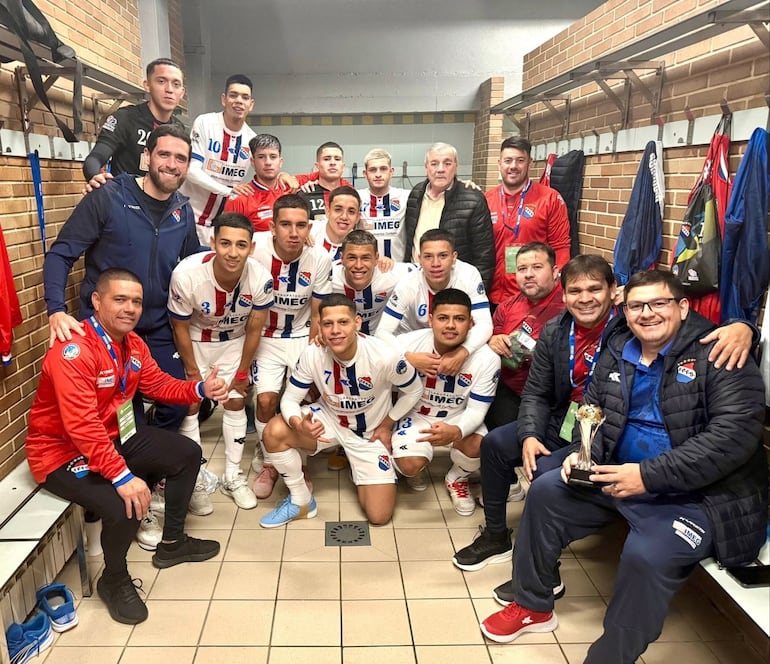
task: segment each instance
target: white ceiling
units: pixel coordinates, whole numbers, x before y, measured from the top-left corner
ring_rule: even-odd
[[[231,73],[240,72],[251,76],[259,93],[262,113],[328,112],[427,111],[475,110],[476,92],[480,83],[494,75],[506,76],[506,94],[519,92],[523,55],[602,3],[597,0],[504,1],[499,0],[317,0],[183,0],[187,75],[198,73],[210,105],[218,96],[220,83]]]

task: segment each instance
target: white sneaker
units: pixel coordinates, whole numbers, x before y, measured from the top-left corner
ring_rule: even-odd
[[[198,516],[206,516],[210,514],[214,511],[213,505],[205,486],[202,482],[197,482],[189,502],[188,509],[188,513]]]
[[[162,529],[157,518],[152,512],[148,512],[147,516],[140,522],[140,526],[136,534],[136,539],[139,546],[143,549],[149,551],[154,551],[162,538]]]
[[[451,501],[456,512],[462,516],[470,516],[475,512],[476,504],[470,492],[468,479],[451,482],[445,482]]]
[[[509,491],[506,501],[509,502],[520,502],[526,497],[526,493],[522,483],[519,481],[514,484],[510,484]],[[478,501],[480,506],[484,507],[483,498],[483,493],[481,490],[478,495]]]
[[[257,499],[254,493],[248,486],[245,478],[242,472],[239,472],[232,480],[223,482],[219,490],[225,495],[231,497],[239,508],[244,509],[254,509],[257,505]]]
[[[159,483],[151,493],[150,511],[157,515],[165,514],[165,488],[164,484]]]
[[[406,478],[406,483],[412,490],[416,491],[421,492],[426,490],[428,486],[428,482],[427,475],[424,468],[420,470],[420,472],[415,475],[410,477],[408,475]]]
[[[517,481],[515,484],[511,484],[509,490],[507,502],[518,502],[522,501],[526,497],[526,493],[524,488],[521,482]]]
[[[254,456],[251,462],[251,467],[254,472],[258,474],[260,473],[264,464],[264,455],[261,444],[258,441],[255,450]]]

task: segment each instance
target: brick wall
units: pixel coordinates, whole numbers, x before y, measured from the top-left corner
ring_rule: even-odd
[[[493,77],[484,82],[479,88],[479,109],[474,126],[474,131],[472,167],[472,179],[483,188],[489,188],[497,184],[499,173],[497,162],[499,155],[499,146],[503,139],[503,117],[499,115],[490,115],[489,110],[494,105],[503,101],[504,85],[504,77]]]
[[[764,95],[770,91],[770,59],[765,48],[749,26],[739,26],[720,35],[660,57],[665,67],[661,97],[660,116],[663,122],[684,120],[687,106],[696,118],[720,114],[720,102],[724,97],[733,111],[766,106]],[[680,0],[674,3],[663,0],[611,0],[525,56],[522,88],[535,86],[584,63],[594,61],[619,48],[681,20],[723,4],[713,0]],[[590,155],[587,160],[580,217],[580,247],[586,251],[597,250],[610,260],[642,152]],[[535,144],[580,136],[593,131],[602,133],[621,128],[621,113],[593,83],[566,93],[571,101],[569,132],[563,137],[561,127],[542,105],[530,106],[530,140]],[[686,198],[700,171],[707,151],[707,146],[666,148],[663,158],[666,188],[662,261],[668,264],[684,211]],[[647,126],[653,123],[650,104],[636,91],[631,97],[629,126]],[[737,167],[746,143],[734,143],[731,149],[731,174]],[[608,81],[617,93],[622,89],[618,81]],[[649,82],[652,76],[639,71],[642,81]]]
[[[49,342],[42,282],[42,252],[29,165],[25,158],[0,156],[0,225],[8,248],[15,285],[21,303],[23,323],[14,330],[13,363],[9,368],[0,368],[0,478],[4,476],[24,458],[23,447],[29,409],[31,405],[43,356]],[[135,85],[140,85],[144,77],[140,60],[140,36],[137,0],[38,0],[36,4],[47,17],[62,41],[72,46],[83,60]],[[82,180],[82,163],[41,159],[48,242],[49,246],[81,196]],[[0,117],[6,129],[21,129],[14,74],[16,63],[0,64]],[[178,0],[170,0],[172,55],[182,59],[180,7]],[[67,118],[71,100],[71,83],[61,81],[52,88],[50,96],[61,116]],[[31,112],[32,133],[58,135],[50,113],[35,109]],[[84,136],[93,136],[95,129],[88,96],[91,92],[84,89]],[[82,268],[76,263],[67,293],[71,310],[75,309],[76,286],[82,277]]]

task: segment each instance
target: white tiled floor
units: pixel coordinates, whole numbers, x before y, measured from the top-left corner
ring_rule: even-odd
[[[568,592],[557,604],[560,627],[552,634],[527,635],[504,647],[484,640],[477,622],[498,609],[490,590],[510,577],[509,565],[491,565],[478,572],[462,573],[451,565],[452,552],[470,542],[483,517],[481,509],[468,518],[455,515],[442,484],[449,457],[440,451],[431,468],[433,485],[421,495],[400,484],[396,515],[390,525],[371,529],[371,547],[325,547],[324,521],[363,519],[348,472],[328,472],[325,456],[309,460],[320,514],[314,519],[269,531],[259,528],[258,521],[287,492],[282,487],[252,511],[238,511],[228,498],[215,493],[215,513],[207,517],[188,517],[187,528],[192,535],[220,540],[223,549],[213,561],[179,566],[158,572],[150,563],[150,554],[134,546],[129,553],[131,575],[142,579],[150,615],[146,623],[133,627],[113,622],[97,596],[78,601],[79,626],[57,637],[53,647],[35,661],[51,664],[442,664],[453,661],[465,664],[558,664],[582,662],[589,643],[599,635],[607,598],[611,594],[621,533],[617,529],[574,543],[563,557],[561,571]],[[729,623],[705,597],[689,585],[676,597],[661,637],[643,656],[643,664],[760,664]],[[218,437],[219,418],[215,415],[204,427],[204,446],[211,470],[222,472],[223,450]],[[71,560],[60,577],[79,594],[77,565]],[[515,529],[523,503],[509,504],[509,521]],[[100,573],[100,558],[90,559],[94,580]],[[250,436],[243,467],[250,461],[254,436]]]

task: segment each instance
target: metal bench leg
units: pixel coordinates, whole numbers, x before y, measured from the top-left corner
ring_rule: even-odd
[[[82,595],[89,598],[92,594],[92,584],[88,569],[88,563],[85,548],[85,531],[84,510],[80,505],[75,505],[76,510],[75,515],[77,527],[77,536],[76,549],[80,574]]]

